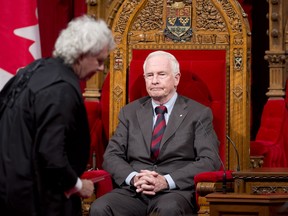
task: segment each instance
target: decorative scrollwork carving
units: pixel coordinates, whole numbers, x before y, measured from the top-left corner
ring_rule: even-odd
[[[250,189],[252,189],[252,193],[255,194],[269,194],[276,193],[277,187],[269,186],[271,187],[256,186],[254,186]]]
[[[237,101],[241,101],[243,97],[243,87],[242,89],[241,85],[237,84],[239,85],[235,86],[234,90],[233,88],[233,93],[236,97]]]
[[[270,194],[275,193],[273,194],[280,193],[287,193],[287,187],[283,186],[284,187],[280,186],[254,186],[251,188],[251,192],[254,194]]]
[[[224,10],[225,11],[228,18],[229,18],[229,22],[231,26],[233,31],[236,32],[242,32],[242,23],[239,16],[234,9],[229,1],[225,0],[218,0],[218,1],[222,6]]]
[[[181,4],[182,3],[187,4],[191,4],[192,2],[192,0],[167,0],[167,4],[171,5],[176,3],[177,4]]]
[[[90,6],[94,6],[97,5],[97,0],[86,0],[86,3],[90,5]]]
[[[288,193],[288,187],[282,187],[284,193]]]
[[[197,18],[196,22],[197,24],[196,26],[197,30],[207,30],[212,31],[223,32],[227,31],[227,28],[225,22],[224,22],[222,17],[219,12],[215,7],[210,1],[198,0],[196,2],[196,12]]]
[[[250,156],[250,167],[254,169],[255,168],[257,168],[262,167],[262,166],[264,162],[263,160],[264,156],[257,156],[259,157],[255,156]]]
[[[279,0],[273,0],[270,2],[274,5],[275,5],[279,4]]]
[[[113,98],[115,101],[115,102],[119,103],[121,100],[123,96],[123,88],[119,85],[115,86],[115,87],[113,91]]]
[[[128,40],[129,44],[135,44],[141,42],[147,43],[148,42],[154,42],[159,43],[161,40],[163,43],[164,39],[163,32],[161,31],[157,32],[153,31],[151,32],[129,32],[128,35]]]
[[[131,0],[129,1],[123,5],[123,9],[119,17],[119,19],[116,26],[114,31],[117,32],[123,33],[127,24],[131,14],[135,9],[135,8],[139,3],[142,0]]]
[[[237,71],[241,71],[243,68],[243,50],[241,49],[234,49],[233,53],[234,55],[234,69]]]
[[[283,54],[268,54],[264,56],[264,59],[268,61],[270,65],[277,64],[284,64],[286,61],[286,56]]]
[[[243,34],[237,34],[236,36],[235,34],[234,40],[235,41],[233,41],[235,45],[242,45],[244,43],[243,38]]]
[[[154,30],[161,30],[163,25],[162,16],[163,12],[163,0],[158,0],[160,1],[149,1],[145,7],[141,11],[135,20],[136,20],[133,24],[131,30],[134,31],[145,31],[143,32]]]
[[[123,68],[123,53],[120,49],[116,49],[114,52],[114,69],[117,70],[122,70]]]

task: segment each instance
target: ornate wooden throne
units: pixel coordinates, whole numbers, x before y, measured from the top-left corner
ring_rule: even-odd
[[[110,54],[110,60],[108,64],[110,90],[109,95],[109,122],[109,137],[113,134],[118,122],[118,113],[123,106],[135,98],[135,91],[142,92],[141,86],[145,80],[136,81],[143,77],[141,66],[148,52],[155,50],[166,50],[175,54],[182,66],[182,81],[186,83],[196,77],[204,83],[211,103],[216,102],[222,94],[220,104],[218,108],[211,105],[215,120],[221,122],[214,127],[221,142],[220,155],[226,170],[235,170],[239,166],[244,169],[249,167],[250,117],[250,32],[246,15],[236,0],[123,0],[97,1],[89,0],[88,13],[96,17],[106,20],[113,32],[117,45],[115,51]],[[89,91],[95,87],[97,91],[102,81],[102,75],[94,78],[94,83],[87,87]],[[226,138],[227,134],[234,142],[238,151],[240,164],[237,161],[237,154],[231,143]],[[189,96],[189,88],[184,90]],[[190,77],[185,75],[187,70],[190,74]],[[220,88],[216,86],[221,84]]]

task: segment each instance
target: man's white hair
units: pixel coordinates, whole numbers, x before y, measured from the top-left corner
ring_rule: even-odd
[[[145,60],[143,66],[143,70],[145,74],[145,70],[147,62],[151,57],[159,56],[163,56],[167,58],[169,60],[173,74],[181,73],[180,72],[180,68],[178,60],[175,57],[175,56],[168,52],[162,51],[155,51],[151,53],[150,53]]]
[[[115,44],[114,39],[111,31],[103,20],[97,20],[87,15],[83,15],[83,16],[76,18],[69,23],[66,29],[62,30],[59,36],[56,41],[55,46],[53,53],[53,57],[59,57],[63,59],[65,64],[71,65],[82,55],[89,54],[96,55],[102,51],[104,47],[108,46],[109,51],[115,48]]]

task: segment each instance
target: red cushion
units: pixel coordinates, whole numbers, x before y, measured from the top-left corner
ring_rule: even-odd
[[[257,133],[255,141],[250,141],[250,154],[254,156],[264,155],[264,162],[263,167],[284,167],[288,166],[287,160],[288,156],[288,149],[285,143],[287,143],[285,136],[287,128],[287,124],[288,119],[287,114],[287,110],[284,99],[269,99],[265,105],[262,113],[260,127]]]
[[[102,126],[101,111],[101,107],[99,102],[95,101],[85,101],[85,104],[88,120],[90,131],[90,140],[91,138],[90,147],[90,151],[89,166],[92,167],[93,165],[97,166],[93,168],[101,168],[102,166],[103,160],[104,146],[102,138],[103,138],[102,133]]]
[[[282,167],[286,166],[286,157],[285,152],[281,144],[277,143],[268,142],[264,141],[251,141],[250,144],[250,154],[254,156],[260,156],[258,155],[264,156],[263,162],[264,162],[262,166],[265,167]]]
[[[194,182],[196,186],[199,182],[223,182],[224,178],[223,180],[224,171],[216,171],[212,172],[205,172],[198,174],[194,177]],[[231,182],[233,181],[233,177],[232,175],[233,171],[229,170],[227,170],[225,171],[226,175],[226,182]],[[198,205],[198,199],[200,194],[196,192],[196,202]],[[199,206],[198,207],[199,209]]]
[[[282,124],[285,111],[285,101],[283,100],[268,100],[264,107],[263,112],[261,118],[261,124],[256,136],[256,140],[271,141],[269,142],[275,143],[279,137],[280,132],[281,134],[283,123]]]
[[[111,177],[109,173],[104,170],[94,170],[90,171],[86,171],[81,177],[81,179],[88,179],[92,180],[92,181],[96,179],[101,181],[96,182],[95,185],[96,197],[99,197],[112,190],[113,188]]]
[[[214,172],[204,172],[197,175],[194,178],[195,185],[199,182],[219,182],[223,181],[223,177],[224,173],[223,171],[216,171]],[[232,173],[235,171],[227,170],[226,173],[226,179],[227,181],[231,181],[233,178]]]

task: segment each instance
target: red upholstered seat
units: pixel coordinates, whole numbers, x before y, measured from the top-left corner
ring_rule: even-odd
[[[256,139],[250,143],[250,154],[253,156],[264,156],[264,162],[263,167],[287,167],[288,165],[287,130],[288,122],[287,109],[286,104],[284,99],[271,99],[267,101],[264,107],[261,118],[261,124],[256,136]]]

